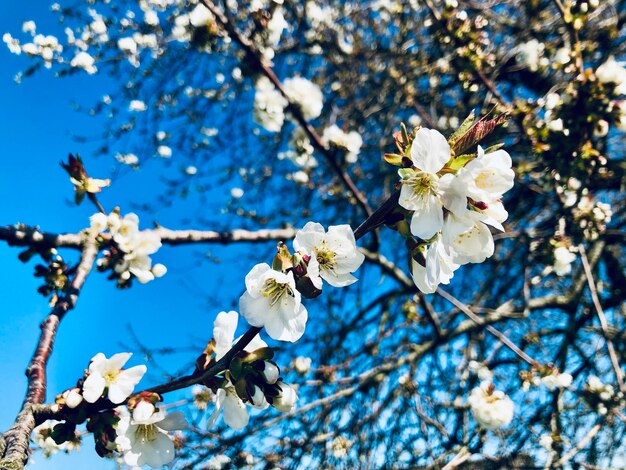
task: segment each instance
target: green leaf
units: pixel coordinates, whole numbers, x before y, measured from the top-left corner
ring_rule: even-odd
[[[478,156],[475,154],[463,154],[451,160],[446,166],[446,167],[451,169],[457,171],[462,168],[470,161],[476,158]]]
[[[489,153],[494,152],[502,148],[505,144],[503,143],[500,143],[493,145],[485,149],[484,152],[485,154]]]
[[[395,166],[402,166],[402,155],[391,153],[385,153],[383,159],[388,163]]]

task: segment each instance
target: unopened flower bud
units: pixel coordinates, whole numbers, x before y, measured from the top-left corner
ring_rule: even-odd
[[[280,372],[277,366],[273,363],[268,361],[264,361],[264,369],[261,373],[268,384],[273,384],[277,382]]]
[[[163,276],[167,273],[167,269],[165,265],[158,263],[159,264],[155,264],[152,268],[152,271],[153,275],[157,278],[159,278]]]
[[[280,388],[280,392],[278,396],[274,399],[272,404],[274,408],[282,412],[288,412],[292,410],[295,406],[297,399],[297,394],[294,388],[288,385],[281,381],[276,384]]]
[[[254,384],[254,392],[251,396],[251,402],[252,406],[261,409],[266,409],[269,405],[264,394],[262,389]]]
[[[79,388],[74,388],[63,392],[62,396],[65,401],[66,406],[71,409],[75,408],[80,405],[83,400],[83,396],[79,392]]]

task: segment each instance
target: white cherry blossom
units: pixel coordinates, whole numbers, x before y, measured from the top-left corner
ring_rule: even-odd
[[[553,269],[555,273],[559,276],[565,276],[571,272],[571,264],[576,260],[576,255],[570,251],[567,247],[561,246],[554,249],[554,260]]]
[[[357,270],[364,261],[364,255],[358,251],[353,232],[349,225],[330,226],[327,233],[321,224],[309,221],[296,235],[293,243],[294,249],[303,254],[310,256],[318,262],[319,276],[334,287],[343,287],[354,283],[358,280],[351,273]]]
[[[125,464],[132,466],[148,465],[154,468],[159,468],[171,462],[175,456],[175,449],[173,441],[168,435],[167,431],[181,430],[186,428],[187,424],[181,412],[173,412],[166,415],[164,411],[157,411],[154,405],[146,401],[140,401],[131,414],[120,411],[121,417],[116,429],[117,435],[116,442],[123,453]]]
[[[270,132],[278,132],[282,127],[284,120],[284,110],[288,103],[286,99],[274,86],[267,77],[261,77],[256,81],[255,86],[254,113],[254,121]]]
[[[486,429],[493,430],[507,425],[512,421],[514,413],[514,405],[511,399],[501,391],[495,390],[493,384],[488,382],[482,382],[480,386],[473,389],[468,399],[472,414],[479,425]]]
[[[438,173],[450,159],[451,153],[449,145],[445,137],[436,130],[423,128],[418,130],[411,145],[410,154],[411,159],[417,171],[405,169],[400,170],[402,186],[399,199],[399,204],[406,209],[414,212],[411,221],[411,233],[421,239],[428,240],[441,230],[443,223],[443,207],[440,198]]]
[[[125,370],[121,369],[133,354],[129,353],[118,353],[107,359],[103,353],[99,353],[92,358],[89,368],[89,374],[83,384],[83,396],[85,400],[90,403],[96,402],[103,394],[106,389],[106,396],[112,403],[117,404],[121,403],[132,394],[134,388],[141,379],[147,370],[145,365],[135,366]]]
[[[296,342],[304,332],[308,316],[307,309],[301,304],[301,295],[296,289],[293,273],[286,274],[273,270],[265,262],[257,265],[245,276],[246,292],[240,297],[240,310],[243,317],[253,326],[265,328],[270,337],[276,340]]]
[[[283,85],[285,92],[290,99],[300,108],[305,119],[309,120],[314,119],[320,116],[323,106],[323,95],[321,89],[315,84],[309,80],[303,77],[292,77],[284,81]]]

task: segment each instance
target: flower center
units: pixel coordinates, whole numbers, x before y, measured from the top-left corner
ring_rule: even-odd
[[[333,270],[336,264],[336,253],[328,248],[324,241],[320,247],[315,247],[316,258],[321,268]]]
[[[415,176],[409,179],[406,183],[410,185],[413,190],[418,196],[422,197],[427,195],[430,193],[436,193],[438,188],[438,178],[436,175],[423,172],[418,172]]]
[[[495,171],[491,170],[483,170],[475,179],[475,183],[478,188],[484,190],[489,188],[491,180],[497,176]]]
[[[264,284],[263,291],[263,296],[269,298],[270,302],[270,306],[274,306],[285,294],[289,295],[293,297],[294,293],[290,286],[286,283],[280,283],[273,279],[267,279]]]
[[[158,431],[156,426],[152,424],[145,425],[141,424],[142,425],[137,425],[137,429],[135,431],[135,436],[137,440],[141,440],[149,442],[155,441],[157,436]]]
[[[105,371],[104,378],[106,382],[107,383],[111,383],[115,381],[115,380],[119,375],[121,371],[122,370],[111,370],[106,372]]]

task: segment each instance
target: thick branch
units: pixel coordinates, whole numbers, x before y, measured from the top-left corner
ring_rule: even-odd
[[[70,293],[58,301],[54,308],[41,325],[41,332],[36,349],[32,357],[26,372],[28,383],[26,396],[21,409],[13,425],[3,436],[6,446],[3,457],[0,461],[0,470],[22,469],[28,459],[29,437],[36,424],[32,405],[36,405],[44,402],[46,394],[46,367],[51,354],[59,323],[68,311],[74,308],[80,291],[94,263],[98,250],[94,239],[85,240],[80,262],[75,275],[70,285]]]

